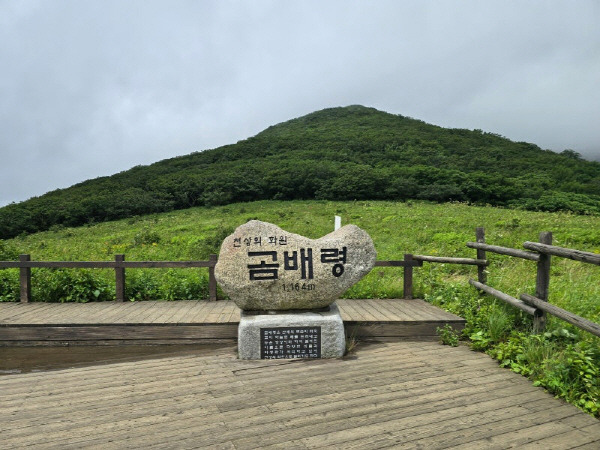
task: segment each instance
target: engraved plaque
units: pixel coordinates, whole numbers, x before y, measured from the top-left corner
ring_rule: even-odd
[[[261,359],[281,359],[304,358],[321,358],[321,326],[314,326],[312,327],[292,327],[260,328],[261,348]]]

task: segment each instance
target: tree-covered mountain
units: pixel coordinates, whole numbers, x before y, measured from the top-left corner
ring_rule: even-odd
[[[161,161],[149,166],[139,166],[112,176],[94,179],[15,204],[0,208],[0,239],[47,229],[55,225],[75,226],[88,223],[202,205],[215,205],[263,199],[334,199],[338,200],[371,199],[458,201],[552,211],[567,210],[582,214],[600,214],[600,163],[583,160],[575,151],[566,150],[559,154],[526,142],[515,142],[492,133],[462,129],[447,129],[410,118],[360,106],[350,106],[323,110],[270,127],[255,136],[231,145]]]

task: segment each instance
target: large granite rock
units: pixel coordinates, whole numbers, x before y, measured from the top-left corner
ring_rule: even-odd
[[[315,309],[327,306],[372,269],[376,259],[376,252],[370,236],[357,226],[347,225],[317,240],[313,240],[288,232],[272,224],[254,220],[239,227],[224,240],[215,270],[216,279],[225,293],[243,310],[272,310]]]

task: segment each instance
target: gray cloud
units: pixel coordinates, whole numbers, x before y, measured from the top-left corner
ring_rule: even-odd
[[[591,158],[600,158],[600,132],[596,123],[600,114],[600,5],[596,2],[465,2],[233,1],[86,1],[43,2],[8,0],[0,2],[0,206],[91,178],[118,172],[136,165],[236,142],[275,124],[325,107],[360,104],[450,127],[478,128],[559,151],[570,147]]]

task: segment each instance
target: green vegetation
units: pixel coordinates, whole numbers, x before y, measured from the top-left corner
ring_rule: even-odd
[[[582,160],[576,152],[568,149],[559,154],[522,142],[513,142],[496,134],[460,129],[446,129],[417,120],[360,106],[322,110],[269,128],[255,136],[235,144],[162,161],[146,167],[139,166],[115,175],[87,181],[63,190],[57,190],[21,203],[0,208],[0,240],[48,229],[54,226],[72,226],[200,206],[211,206],[268,199],[279,200],[319,199],[342,200],[396,200],[419,199],[439,202],[458,201],[481,205],[509,206],[537,211],[570,211],[580,214],[600,214],[600,163]]]
[[[484,226],[488,243],[518,248],[525,240],[536,241],[540,231],[553,231],[556,245],[600,253],[600,217],[558,213],[529,212],[489,207],[474,207],[462,203],[442,204],[418,201],[400,202],[374,201],[335,202],[314,201],[266,201],[189,209],[73,228],[55,227],[49,231],[0,242],[0,260],[15,260],[20,253],[30,253],[33,260],[112,260],[117,253],[125,253],[127,260],[206,260],[211,253],[218,253],[221,241],[237,226],[251,219],[258,219],[274,223],[289,231],[316,238],[332,231],[334,214],[341,215],[345,223],[354,223],[372,235],[380,259],[401,259],[404,253],[466,257],[474,257],[475,251],[463,245],[475,239],[474,227]],[[462,338],[469,338],[473,348],[487,352],[504,366],[530,377],[535,382],[593,414],[600,415],[600,340],[551,316],[546,333],[532,336],[530,317],[485,295],[481,295],[467,283],[468,277],[477,277],[473,266],[426,264],[414,270],[415,295],[468,319]],[[114,272],[110,270],[33,269],[33,298],[39,301],[93,301],[114,299]],[[600,267],[553,257],[550,287],[550,302],[596,322],[600,322]],[[158,270],[132,270],[127,270],[127,294],[130,299],[171,299],[208,298],[207,269]],[[524,292],[535,293],[535,262],[488,253],[491,263],[488,269],[489,284],[515,297]],[[402,271],[397,268],[377,268],[344,294],[348,298],[397,298],[402,296]],[[18,270],[0,270],[0,301],[18,300]],[[456,342],[456,336],[441,329],[441,338],[451,345]]]
[[[454,329],[451,325],[447,324],[443,327],[437,327],[436,330],[440,338],[440,342],[444,345],[448,345],[454,347],[459,347],[460,336],[459,332]]]

